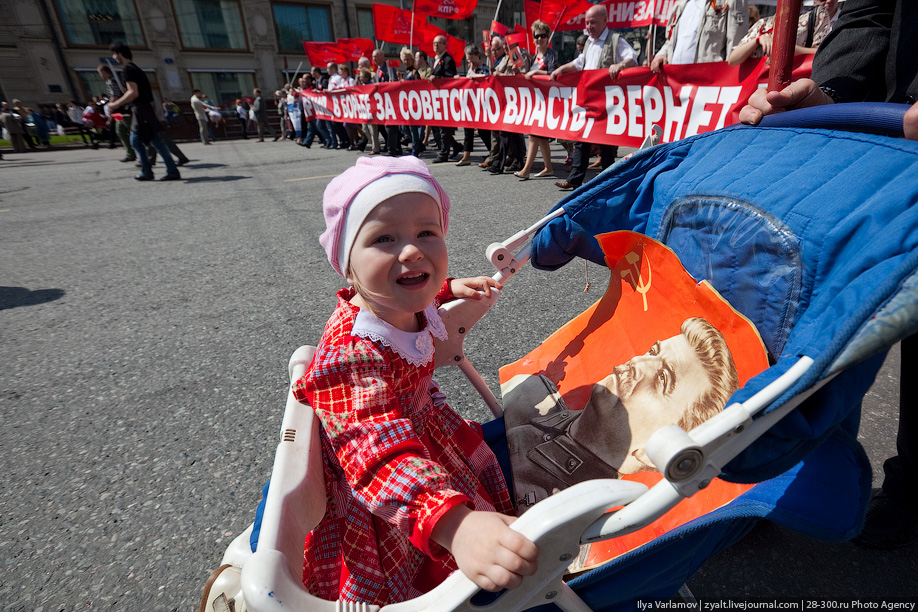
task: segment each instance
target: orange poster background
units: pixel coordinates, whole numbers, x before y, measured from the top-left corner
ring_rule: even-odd
[[[553,334],[525,357],[500,369],[500,380],[502,384],[519,374],[543,374],[554,382],[569,409],[581,410],[589,398],[593,384],[608,375],[614,367],[648,351],[654,342],[678,335],[683,320],[696,316],[704,317],[722,333],[733,356],[741,386],[768,366],[765,347],[751,322],[735,310],[705,281],[699,282],[690,276],[670,249],[649,237],[629,231],[617,231],[597,236],[611,271],[610,284],[604,296],[592,306]],[[681,502],[670,512],[642,530],[592,546],[586,567],[591,567],[635,548],[672,529],[727,503],[748,489],[750,485],[737,485],[716,479],[708,488]],[[657,472],[644,472],[622,477],[652,486],[663,477]]]

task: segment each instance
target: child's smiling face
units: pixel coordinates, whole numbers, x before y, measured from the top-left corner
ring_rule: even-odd
[[[395,327],[407,331],[419,331],[416,314],[431,304],[446,279],[448,261],[439,205],[429,196],[422,193],[411,192],[394,196],[377,205],[366,218],[357,235],[350,253],[347,281],[357,288],[358,292],[351,303],[368,310]]]

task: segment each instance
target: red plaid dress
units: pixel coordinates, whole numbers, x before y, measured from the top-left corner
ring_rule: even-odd
[[[513,514],[511,501],[498,462],[481,437],[479,425],[467,422],[442,402],[436,406],[430,390],[433,360],[416,367],[383,342],[351,335],[359,308],[348,303],[354,291],[346,288],[338,293],[339,304],[326,326],[314,360],[304,376],[294,385],[297,399],[308,401],[323,423],[322,445],[325,462],[326,515],[305,541],[303,583],[312,594],[322,598],[382,604],[402,601],[418,596],[440,583],[457,567],[451,554],[430,539],[437,520],[458,504],[469,504],[473,509]],[[452,297],[442,291],[437,300]]]

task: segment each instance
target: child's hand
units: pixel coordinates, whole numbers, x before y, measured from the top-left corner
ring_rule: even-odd
[[[529,539],[508,527],[516,518],[493,512],[473,511],[463,504],[447,512],[438,522],[432,534],[434,540],[452,553],[460,570],[480,588],[491,591],[518,587],[524,576],[533,575],[537,568],[538,549]]]
[[[461,298],[482,299],[482,297],[491,297],[491,287],[502,290],[502,284],[490,277],[486,276],[479,276],[468,278],[454,278],[450,283],[450,289],[453,295],[457,298]]]

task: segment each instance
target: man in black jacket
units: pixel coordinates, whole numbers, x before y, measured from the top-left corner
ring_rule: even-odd
[[[443,78],[454,78],[458,71],[456,63],[453,57],[447,53],[447,40],[445,36],[439,35],[433,40],[433,47],[436,58],[432,67],[431,80]],[[440,163],[446,162],[451,158],[456,159],[462,150],[462,146],[454,138],[456,127],[435,127],[434,129],[439,131],[441,147],[435,162]]]
[[[918,140],[918,42],[912,30],[918,22],[918,4],[912,0],[847,0],[832,31],[821,44],[814,59],[812,78],[797,81],[780,91],[766,92],[762,89],[755,92],[739,114],[744,123],[757,124],[763,115],[799,108],[843,102],[878,101],[912,104],[904,117],[903,129],[906,139]],[[885,478],[882,487],[871,501],[863,530],[854,542],[869,547],[887,549],[899,548],[918,541],[918,401],[918,386],[914,374],[918,358],[918,334],[901,341],[900,376],[900,413],[896,455],[884,463]]]

